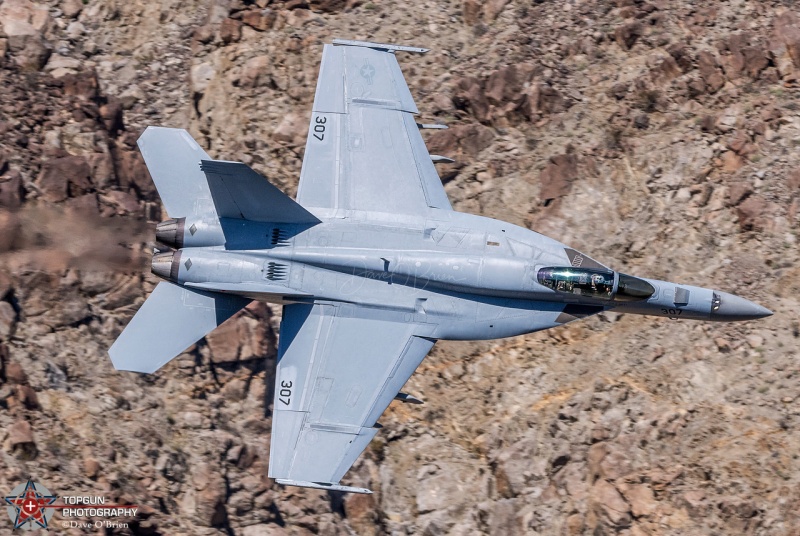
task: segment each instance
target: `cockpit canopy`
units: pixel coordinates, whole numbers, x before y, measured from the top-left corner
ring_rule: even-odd
[[[539,270],[537,278],[539,283],[558,292],[562,292],[579,296],[603,299],[611,299],[614,287],[614,271],[568,267],[548,267]]]
[[[644,300],[655,294],[655,288],[648,282],[635,277],[620,273],[616,290],[614,272],[609,270],[568,267],[547,267],[539,270],[537,276],[538,282],[544,286],[556,291],[583,297],[610,300],[625,302]]]

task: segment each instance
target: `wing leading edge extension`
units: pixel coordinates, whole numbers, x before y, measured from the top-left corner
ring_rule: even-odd
[[[341,487],[338,483],[378,431],[377,420],[433,346],[434,340],[418,336],[425,328],[418,324],[372,318],[369,311],[352,306],[293,304],[285,306],[280,330],[269,469],[269,476],[284,484],[367,493],[366,489]]]
[[[424,215],[431,208],[452,209],[413,116],[418,112],[399,67],[394,52],[398,50],[423,53],[425,49],[349,41],[333,41],[341,46],[325,45],[318,81],[297,197],[297,201],[304,206],[367,211],[390,211],[401,214]]]

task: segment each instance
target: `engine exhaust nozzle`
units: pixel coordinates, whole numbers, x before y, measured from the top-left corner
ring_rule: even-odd
[[[156,237],[157,241],[168,246],[178,249],[182,248],[184,244],[184,240],[185,218],[173,218],[157,224],[156,229]]]
[[[170,281],[176,281],[178,277],[179,265],[180,267],[181,250],[172,252],[160,253],[154,255],[151,262],[151,272],[157,276]]]

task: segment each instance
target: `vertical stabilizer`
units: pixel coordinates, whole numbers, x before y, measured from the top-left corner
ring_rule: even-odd
[[[199,217],[216,216],[213,201],[205,175],[200,168],[200,161],[211,159],[208,155],[189,134],[187,130],[152,126],[147,128],[138,140],[138,145],[166,210],[171,218]]]

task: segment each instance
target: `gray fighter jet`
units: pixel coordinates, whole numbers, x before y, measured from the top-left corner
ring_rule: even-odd
[[[283,305],[274,398],[269,475],[281,484],[366,493],[370,490],[338,484],[381,426],[376,422],[392,400],[420,403],[400,390],[437,340],[471,340],[509,337],[551,328],[607,310],[671,318],[719,321],[751,320],[771,315],[769,309],[725,292],[622,274],[553,239],[502,221],[453,211],[433,164],[446,158],[428,154],[419,129],[442,126],[416,124],[414,116],[418,112],[396,61],[395,52],[425,53],[426,49],[337,39],[324,48],[297,197],[293,201],[244,163],[212,160],[185,130],[149,127],[138,143],[170,219],[157,225],[156,239],[166,247],[152,257],[152,272],[163,278],[108,352],[116,369],[152,373],[255,299]]]

